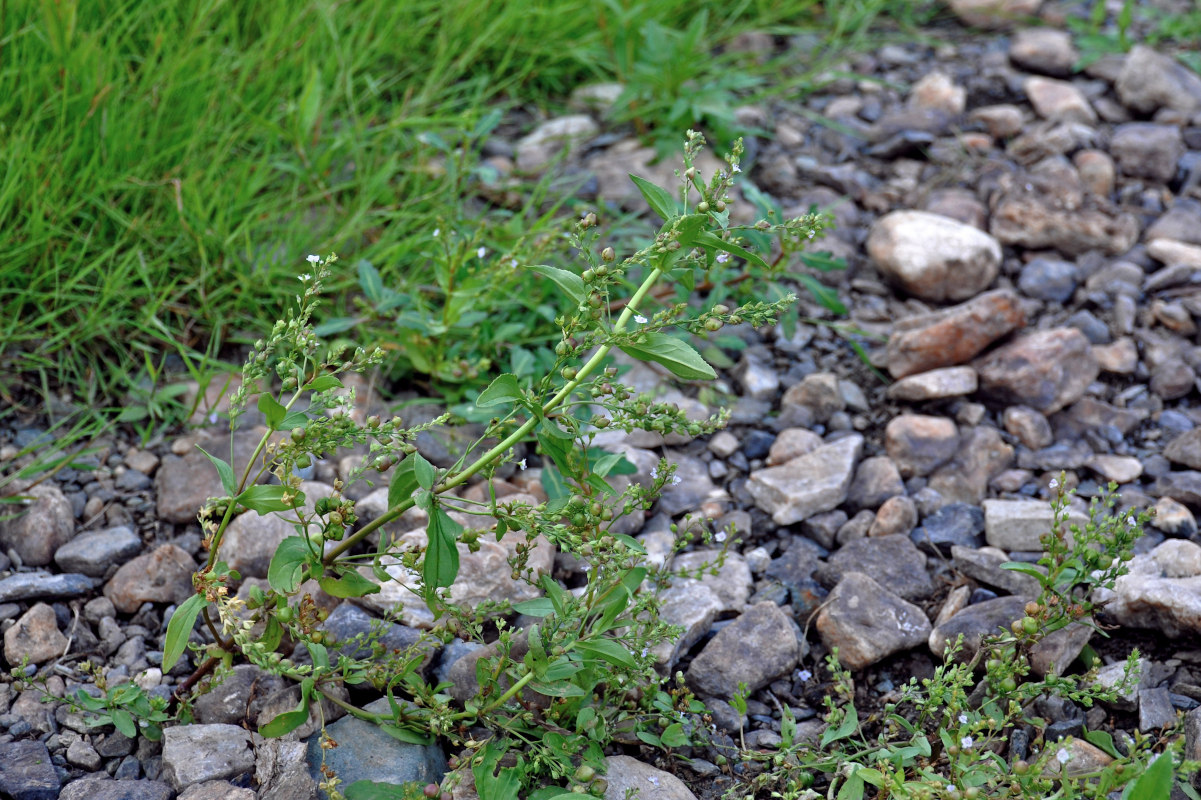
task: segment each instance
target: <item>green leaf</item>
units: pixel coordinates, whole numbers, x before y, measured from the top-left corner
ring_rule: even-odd
[[[264,393],[259,395],[257,406],[260,411],[265,415],[267,424],[271,429],[277,429],[287,414],[286,408],[268,394]]]
[[[267,652],[274,651],[279,645],[282,640],[283,632],[283,627],[275,616],[270,616],[268,620],[263,633],[259,641],[263,646]]]
[[[277,429],[283,431],[289,431],[295,428],[307,426],[309,420],[308,415],[300,411],[289,412],[279,423]]]
[[[137,737],[138,729],[137,725],[131,714],[127,711],[123,709],[113,709],[111,712],[111,718],[113,723],[117,730],[125,736],[132,739]]]
[[[580,697],[589,696],[592,692],[565,680],[544,681],[534,680],[528,685],[532,690],[550,697]]]
[[[392,738],[405,743],[417,745],[430,745],[433,741],[432,737],[426,736],[404,727],[390,724],[380,724],[379,727]]]
[[[250,510],[263,514],[292,509],[304,503],[304,494],[294,489],[280,485],[255,485],[248,488],[234,499]],[[283,499],[285,494],[291,496],[287,502]]]
[[[555,611],[554,606],[550,599],[545,597],[530,600],[517,603],[513,605],[514,610],[521,614],[532,617],[541,618],[548,616]]]
[[[504,744],[499,744],[492,738],[485,745],[479,763],[472,768],[477,792],[481,800],[519,800],[519,792],[521,788],[521,774],[517,767],[501,768],[497,771],[497,765],[507,748]]]
[[[337,377],[327,374],[316,376],[316,377],[307,384],[307,389],[314,392],[318,392],[343,387],[342,383]]]
[[[837,314],[846,315],[848,311],[844,304],[839,300],[835,290],[822,284],[811,276],[802,274],[795,277],[823,307]]]
[[[846,259],[834,257],[830,252],[824,252],[806,253],[801,253],[801,261],[807,266],[823,272],[827,272],[846,269]]]
[[[842,786],[836,796],[836,800],[862,800],[864,796],[864,781],[855,771]]]
[[[821,746],[824,747],[835,741],[851,736],[857,731],[859,724],[856,708],[852,705],[847,707],[846,714],[841,722],[837,727],[827,728],[823,733],[821,739]]]
[[[533,265],[528,268],[552,280],[573,300],[577,303],[583,303],[587,296],[586,290],[583,280],[577,275],[562,269],[543,265]]]
[[[431,490],[436,480],[437,472],[434,466],[429,462],[419,453],[413,453],[408,460],[413,460],[413,469],[415,480],[420,487],[428,491]]]
[[[411,456],[401,461],[395,468],[389,485],[388,498],[389,508],[393,507],[410,498],[419,486],[415,472],[415,459]]]
[[[300,585],[303,569],[311,557],[311,551],[305,539],[296,536],[284,539],[278,546],[269,564],[268,577],[269,585],[277,591],[287,594],[295,592]]]
[[[1173,763],[1170,755],[1165,753],[1160,755],[1134,783],[1127,796],[1127,800],[1161,800],[1170,796],[1173,773]]]
[[[668,747],[683,747],[690,743],[689,737],[685,734],[682,724],[677,722],[670,725],[666,728],[660,736],[662,744]]]
[[[685,380],[711,380],[716,378],[716,374],[712,367],[688,344],[680,340],[659,332],[650,332],[641,335],[636,343],[630,343],[619,347],[623,352],[637,359],[656,362],[664,366],[675,376]]]
[[[482,408],[513,403],[521,400],[522,396],[517,377],[509,373],[503,373],[495,378],[492,382],[479,396],[476,400],[476,406]]]
[[[651,209],[666,221],[673,219],[677,214],[677,203],[670,193],[655,184],[632,174],[628,175],[634,183]]]
[[[295,709],[280,714],[265,724],[259,727],[258,733],[265,738],[275,738],[286,734],[298,728],[307,721],[309,714],[309,694],[302,688],[300,705]],[[311,679],[306,679],[306,682],[311,682]]]
[[[236,488],[236,483],[233,471],[231,465],[227,462],[214,456],[198,446],[196,447],[207,456],[217,469],[223,489],[228,497],[234,495]]]
[[[770,269],[770,265],[761,257],[757,254],[738,245],[723,239],[712,232],[705,231],[696,235],[696,245],[715,248],[737,256],[764,269]]]
[[[464,527],[455,521],[440,507],[433,507],[427,531],[429,543],[425,554],[422,573],[426,586],[430,588],[440,588],[450,586],[457,576],[459,568],[459,556],[457,548],[458,537]]]
[[[162,658],[162,668],[164,672],[169,671],[178,661],[184,652],[197,617],[207,604],[205,597],[199,594],[193,594],[184,601],[176,610],[169,621],[165,641]]]
[[[1115,746],[1111,735],[1107,732],[1099,730],[1089,730],[1084,733],[1084,738],[1090,743],[1102,750],[1113,758],[1121,758]]]
[[[1035,578],[1045,585],[1048,576],[1035,565],[1023,562],[1005,562],[1000,565],[1002,569],[1018,572],[1029,575]]]
[[[329,660],[328,649],[322,644],[309,641],[305,641],[304,643],[312,659],[314,667],[320,669],[327,669],[330,664]]]
[[[351,329],[362,323],[362,319],[354,317],[335,317],[326,320],[318,325],[314,326],[313,333],[320,338],[324,338],[334,334],[341,333]]]
[[[345,788],[344,793],[346,800],[405,800],[411,796],[404,786],[395,785],[381,782],[375,782],[363,779],[356,781]]]
[[[594,658],[619,666],[633,669],[637,666],[636,661],[626,648],[619,643],[611,639],[578,640],[574,646],[574,650]]]
[[[377,269],[368,261],[364,259],[358,261],[357,265],[360,285],[371,304],[377,306],[382,299],[384,294],[382,278]]]
[[[326,576],[318,579],[319,586],[328,594],[334,597],[343,598],[359,597],[380,592],[380,586],[374,582],[364,577],[352,568],[339,577],[335,578]]]
[[[555,613],[562,617],[567,617],[567,608],[570,601],[571,597],[558,583],[551,575],[545,574],[539,580],[539,584],[543,589],[546,594],[546,599],[550,602]]]

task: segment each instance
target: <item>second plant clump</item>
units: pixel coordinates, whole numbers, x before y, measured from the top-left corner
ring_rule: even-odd
[[[200,511],[209,558],[194,578],[196,592],[176,610],[169,623],[163,658],[164,672],[180,661],[201,618],[211,644],[192,644],[202,661],[178,693],[215,683],[237,658],[300,684],[300,704],[261,727],[263,736],[283,736],[332,704],[408,743],[444,742],[461,753],[441,786],[396,788],[364,782],[345,787],[329,769],[321,786],[331,797],[444,797],[469,771],[483,800],[543,799],[605,793],[605,749],[617,738],[638,740],[684,757],[694,745],[721,744],[680,674],[666,679],[655,670],[655,648],[680,634],[658,614],[658,592],[672,576],[649,567],[642,544],[612,529],[615,519],[649,509],[675,472],[662,460],[649,481],[616,492],[606,478],[633,469],[622,457],[595,446],[594,437],[607,427],[696,437],[721,427],[723,415],[701,421],[621,383],[610,352],[659,364],[684,381],[712,380],[717,375],[687,340],[731,325],[774,323],[796,298],[698,310],[686,302],[649,309],[656,284],[675,283],[690,290],[732,257],[768,269],[755,244],[793,251],[822,231],[820,216],[744,226],[730,222],[730,195],[741,149],[737,145],[722,171],[705,182],[692,164],[702,138],[690,133],[676,192],[631,177],[664,223],[652,242],[623,259],[600,241],[595,214],[586,215],[569,234],[583,264],[580,273],[541,265],[517,265],[553,280],[568,301],[554,323],[562,330],[553,371],[533,382],[503,373],[475,397],[476,410],[492,416],[481,435],[450,468],[436,468],[416,450],[416,434],[448,419],[408,428],[400,418],[355,420],[353,396],[336,376],[379,365],[383,351],[328,349],[314,333],[311,317],[334,258],[313,258],[295,309],[252,349],[229,410],[233,429],[254,396],[268,427],[240,475],[229,460],[210,454],[226,492]],[[1013,565],[1036,576],[1044,590],[1008,634],[987,639],[967,658],[960,643],[929,681],[908,683],[882,717],[858,718],[851,677],[831,658],[827,726],[817,742],[799,739],[788,707],[782,707],[781,744],[774,752],[733,749],[718,759],[737,780],[730,797],[861,798],[1096,797],[1125,786],[1129,800],[1149,800],[1171,782],[1178,745],[1150,764],[1151,742],[1138,737],[1124,753],[1089,733],[1116,761],[1094,773],[1075,775],[1054,756],[1068,751],[1043,741],[1040,755],[1010,764],[998,755],[1007,736],[1022,726],[1038,728],[1029,708],[1039,695],[1061,695],[1085,704],[1117,695],[1073,678],[1031,675],[1028,653],[1045,635],[1070,624],[1092,624],[1091,589],[1111,585],[1124,569],[1139,520],[1102,506],[1086,529],[1066,538],[1064,495],[1041,568]],[[409,649],[389,651],[376,633],[349,643],[332,641],[313,584],[332,598],[363,597],[397,580],[432,612],[433,627]],[[282,541],[269,564],[268,585],[239,596],[222,547],[231,520],[246,510],[290,515],[297,534]],[[389,471],[387,512],[362,526],[340,480],[330,496],[307,504],[296,472],[351,446],[369,452],[350,481]],[[536,599],[469,606],[454,601],[461,552],[477,551],[488,538],[507,542],[513,578],[538,588]],[[458,638],[490,647],[476,665],[478,692],[458,700],[422,674],[431,649]],[[497,497],[490,479],[530,443],[538,449],[545,502]],[[80,695],[80,705],[153,735],[166,715],[120,701]],[[583,561],[587,582],[569,590],[529,560],[549,546]],[[387,697],[387,711],[367,711],[348,702],[345,686]],[[425,525],[424,534],[399,537],[387,527],[404,515]],[[455,491],[485,480],[485,500]],[[534,622],[517,631],[505,624],[515,612]],[[323,732],[323,747],[338,745]]]

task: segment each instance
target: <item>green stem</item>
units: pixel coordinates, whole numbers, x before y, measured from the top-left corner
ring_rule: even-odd
[[[524,439],[537,426],[539,419],[532,417],[502,441],[460,472],[435,489],[439,494],[464,484],[475,474],[502,455],[514,445]],[[341,544],[329,552],[323,560],[327,565],[371,533],[397,518],[414,505],[413,498],[407,498],[355,533],[345,538]],[[557,408],[603,361],[612,348],[613,344],[605,344],[581,367],[575,378],[564,385],[542,408],[543,415]],[[661,265],[654,268],[631,298],[613,328],[614,335],[623,332],[636,311],[638,305],[663,273]]]

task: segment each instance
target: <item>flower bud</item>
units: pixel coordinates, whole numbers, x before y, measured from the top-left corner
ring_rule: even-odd
[[[601,257],[603,261],[608,262],[612,262],[616,256],[614,248],[610,247],[605,247],[601,253]]]

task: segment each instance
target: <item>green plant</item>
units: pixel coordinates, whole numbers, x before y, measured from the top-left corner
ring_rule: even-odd
[[[885,705],[882,714],[865,719],[856,710],[853,676],[838,663],[836,649],[826,660],[832,687],[825,695],[827,725],[816,743],[796,741],[796,725],[789,714],[782,714],[782,744],[774,754],[741,749],[729,758],[763,762],[768,769],[726,794],[730,799],[757,796],[810,800],[820,797],[856,800],[870,796],[900,800],[970,800],[1009,797],[1032,799],[1105,798],[1120,788],[1124,800],[1148,800],[1167,797],[1175,766],[1182,777],[1197,767],[1180,761],[1180,736],[1155,759],[1153,739],[1137,734],[1125,753],[1119,751],[1107,732],[1089,729],[1083,737],[1114,760],[1106,766],[1080,774],[1071,773],[1071,745],[1041,738],[1047,723],[1033,712],[1035,700],[1055,696],[1085,706],[1115,698],[1137,684],[1139,653],[1131,652],[1123,680],[1107,689],[1091,681],[1092,673],[1032,675],[1030,650],[1050,634],[1072,624],[1088,625],[1104,635],[1092,620],[1094,589],[1111,587],[1126,570],[1133,544],[1150,515],[1129,510],[1117,514],[1112,485],[1107,496],[1094,500],[1086,526],[1067,525],[1069,493],[1059,490],[1053,503],[1055,515],[1050,532],[1041,539],[1046,553],[1036,566],[1012,561],[1005,567],[1036,577],[1043,590],[1011,628],[985,637],[974,653],[965,653],[962,637],[947,648],[943,661],[928,679],[913,678],[900,688],[898,699]],[[1023,727],[1034,731],[1032,756],[1008,763],[997,754],[1012,732]],[[1192,790],[1183,780],[1175,785],[1191,797]]]
[[[603,794],[603,746],[621,726],[634,725],[643,739],[669,748],[685,743],[683,713],[699,709],[680,686],[660,690],[650,650],[674,633],[656,614],[657,594],[641,589],[652,572],[640,562],[646,553],[636,540],[609,530],[615,517],[649,507],[674,470],[661,461],[648,488],[636,483],[616,494],[605,477],[629,469],[621,457],[592,446],[596,432],[611,427],[697,435],[715,430],[723,420],[692,421],[678,408],[636,394],[621,383],[606,358],[614,347],[637,359],[657,362],[682,380],[709,380],[716,375],[687,340],[715,333],[727,323],[766,324],[795,298],[694,312],[687,303],[671,304],[644,318],[639,309],[657,283],[688,283],[724,255],[767,266],[744,237],[751,230],[730,223],[726,204],[737,166],[737,149],[722,172],[705,183],[692,163],[702,139],[690,133],[677,192],[632,177],[650,206],[665,222],[653,241],[624,259],[600,242],[595,213],[585,215],[570,236],[583,266],[579,272],[544,266],[531,267],[554,283],[568,301],[554,320],[560,332],[552,371],[534,381],[503,372],[473,399],[475,407],[492,415],[481,438],[448,469],[437,469],[418,453],[412,439],[427,426],[406,427],[400,418],[353,421],[337,373],[377,366],[384,351],[322,346],[311,319],[333,260],[311,256],[298,308],[253,347],[229,410],[233,428],[253,397],[269,428],[242,474],[213,454],[226,496],[212,499],[200,513],[209,556],[194,580],[198,592],[179,606],[168,626],[162,666],[169,670],[184,653],[195,622],[203,617],[215,640],[197,675],[237,656],[301,684],[301,704],[261,728],[263,735],[282,735],[305,721],[313,704],[323,697],[406,742],[424,742],[437,735],[466,750],[458,769],[471,769],[484,797],[550,799],[564,794],[566,785]],[[368,640],[371,657],[353,658],[336,649],[303,585],[310,578],[334,598],[365,596],[398,578],[435,613],[434,638],[484,641],[489,627],[496,631],[493,654],[478,663],[479,692],[460,706],[420,677],[421,647],[393,654]],[[370,524],[356,527],[355,508],[336,481],[334,494],[306,510],[294,470],[354,444],[370,450],[358,474],[389,471],[389,510]],[[241,601],[228,588],[240,577],[222,560],[222,542],[230,521],[243,509],[294,514],[297,535],[281,542],[268,569],[269,590],[254,589]],[[516,604],[458,605],[450,593],[459,570],[460,547],[475,551],[487,536],[512,542],[512,575],[539,587],[544,596]],[[453,492],[475,476],[489,479],[524,441],[537,444],[547,503],[496,498],[473,502]],[[587,584],[575,593],[531,568],[530,559],[544,540],[587,561]],[[337,684],[372,687],[392,701],[389,713],[368,713],[329,692]],[[425,537],[400,540],[384,528],[413,507],[427,515]],[[790,232],[806,240],[822,221],[813,216],[754,229]],[[312,664],[298,664],[276,651],[285,635],[306,646]],[[510,630],[503,615],[514,610],[539,621],[520,631]],[[615,312],[612,294],[629,291],[628,300]],[[470,733],[478,725],[490,730],[483,742]],[[268,474],[280,480],[276,486],[257,483]]]
[[[93,468],[86,458],[95,451],[82,444],[85,440],[94,440],[112,424],[98,413],[77,413],[65,416],[51,425],[46,432],[30,443],[16,450],[0,475],[0,522],[18,517],[21,513],[18,509],[9,513],[3,506],[20,506],[33,499],[24,493],[34,486],[51,478],[60,471],[67,468],[85,470]],[[0,419],[14,415],[16,406],[10,406],[0,413]]]

